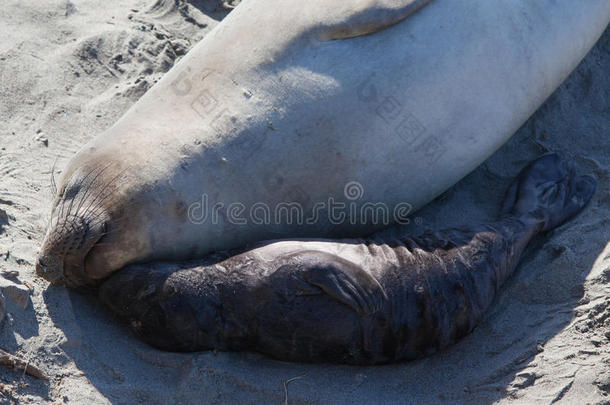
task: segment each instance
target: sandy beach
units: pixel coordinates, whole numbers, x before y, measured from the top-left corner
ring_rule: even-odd
[[[0,273],[0,290],[5,294],[6,308],[0,307],[0,347],[39,368],[49,378],[48,382],[0,365],[0,403],[71,403],[75,404],[240,403],[340,404],[363,403],[566,403],[610,403],[610,45],[609,29],[566,81],[499,151],[472,173],[417,213],[406,227],[411,233],[494,219],[508,183],[527,162],[548,151],[560,152],[573,159],[579,172],[595,174],[599,186],[591,204],[577,218],[533,242],[513,275],[478,328],[457,345],[419,361],[376,367],[357,367],[284,363],[253,353],[210,353],[179,354],[157,351],[138,340],[91,297],[53,286],[34,274],[34,264],[45,230],[51,203],[51,171],[59,171],[82,145],[111,125],[194,45],[230,12],[230,3],[177,0],[66,0],[7,0],[0,6]]]

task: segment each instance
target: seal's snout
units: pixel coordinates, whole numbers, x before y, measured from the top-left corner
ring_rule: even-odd
[[[89,252],[104,235],[106,222],[86,215],[65,215],[54,218],[51,222],[41,249],[36,265],[36,274],[56,285],[66,285],[74,286],[90,283],[84,269],[85,258]]]
[[[36,274],[39,276],[44,278],[53,284],[58,285],[64,284],[63,269],[63,261],[57,256],[50,254],[43,254],[39,256],[36,265]]]
[[[103,165],[92,164],[79,166],[74,169],[68,168],[65,178],[61,179],[53,205],[49,225],[39,255],[36,265],[36,274],[57,285],[78,286],[93,284],[92,278],[87,276],[85,269],[85,259],[90,252],[107,233],[106,226],[110,219],[107,208],[105,204],[107,200],[105,191],[112,192],[116,174],[111,173],[111,164]]]

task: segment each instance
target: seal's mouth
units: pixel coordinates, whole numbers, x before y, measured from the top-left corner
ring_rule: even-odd
[[[101,234],[96,240],[92,240],[91,244],[84,254],[74,260],[67,260],[65,266],[64,270],[65,286],[72,288],[78,288],[82,290],[88,289],[96,286],[99,282],[99,280],[92,278],[87,270],[86,262],[88,264],[88,258],[95,251],[95,247],[102,243],[105,235]]]
[[[105,235],[101,235],[91,246],[87,253],[83,257],[80,267],[84,276],[87,280],[87,284],[97,284],[100,280],[91,276],[94,272],[94,269],[88,269],[88,263],[90,266],[92,262],[91,258],[96,252],[98,247],[103,244],[105,239]]]
[[[105,234],[105,224],[101,228],[102,231],[93,233],[88,230],[79,235],[79,238],[73,238],[68,241],[61,239],[52,239],[43,243],[43,247],[36,263],[36,274],[44,278],[52,284],[60,286],[66,286],[71,288],[95,285],[97,281],[89,276],[86,270],[86,265],[87,259],[95,248],[103,241]]]

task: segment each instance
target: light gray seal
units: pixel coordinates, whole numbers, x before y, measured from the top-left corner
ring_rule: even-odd
[[[238,248],[263,240],[300,237],[362,237],[386,226],[383,221],[333,221],[327,216],[314,217],[319,202],[353,202],[359,212],[367,204],[384,204],[392,214],[406,202],[414,210],[434,198],[480,164],[502,145],[556,88],[585,55],[610,21],[610,0],[465,0],[461,1],[397,0],[248,0],[240,4],[111,127],[84,146],[62,171],[48,229],[40,253],[37,273],[56,284],[75,286],[95,284],[127,264],[157,260],[180,260],[200,258],[215,251]],[[242,204],[246,214],[258,204],[275,211],[280,204],[297,203],[306,220],[232,221],[226,209],[233,203]],[[343,190],[353,181],[363,186],[361,198],[351,201]],[[224,208],[216,223],[210,210],[220,204]],[[195,208],[207,201],[207,218]]]

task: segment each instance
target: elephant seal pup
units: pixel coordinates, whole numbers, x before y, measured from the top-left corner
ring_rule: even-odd
[[[255,350],[283,360],[296,361],[325,361],[356,364],[375,364],[413,358],[430,353],[455,342],[473,329],[491,303],[498,290],[514,270],[525,247],[536,234],[553,229],[581,211],[595,191],[595,180],[589,176],[578,176],[556,154],[544,156],[526,167],[511,185],[504,201],[500,218],[492,224],[425,234],[421,237],[384,240],[374,236],[370,239],[279,241],[263,245],[220,261],[215,257],[203,262],[127,266],[105,281],[100,290],[101,300],[143,339],[154,346],[170,351],[223,350]]]
[[[239,5],[158,82],[121,119],[85,146],[68,164],[58,182],[59,193],[52,207],[52,220],[41,250],[36,272],[53,283],[74,286],[97,283],[125,265],[140,262],[197,259],[216,251],[239,248],[262,240],[305,237],[338,238],[365,236],[404,217],[405,202],[416,210],[465,176],[501,146],[554,90],[586,54],[610,21],[610,0],[482,0],[448,1],[410,0],[246,0]],[[333,220],[316,209],[330,199],[340,204],[355,204],[357,213],[366,205],[383,203],[390,213],[389,221]],[[255,221],[251,212],[262,205],[275,214],[272,220]],[[296,204],[302,216],[277,215],[284,204]],[[362,185],[360,196],[345,193],[346,185],[355,182]],[[231,206],[243,211],[234,219]]]

